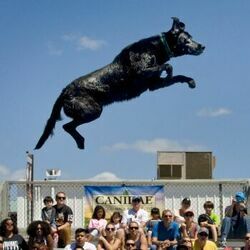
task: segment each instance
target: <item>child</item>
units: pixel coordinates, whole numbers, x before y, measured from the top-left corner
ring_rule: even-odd
[[[205,214],[201,214],[198,218],[198,222],[201,227],[205,227],[208,228],[209,232],[209,239],[211,239],[215,242],[217,242],[218,236],[218,228],[220,221],[219,216],[214,213],[213,214],[214,204],[210,201],[206,201],[203,206],[205,210]]]
[[[160,214],[160,210],[157,208],[155,207],[151,209],[151,219],[146,223],[147,237],[148,245],[150,246],[152,243],[151,235],[152,235],[153,226],[159,222],[160,220],[161,222]]]
[[[97,205],[94,210],[92,217],[89,222],[88,228],[91,232],[89,236],[89,240],[91,241],[92,240],[96,237],[99,236],[101,231],[105,228],[107,224],[107,220],[105,218],[106,214],[105,210],[102,206],[98,205]]]
[[[119,212],[115,212],[111,215],[110,220],[110,222],[114,224],[116,231],[121,227],[121,224],[122,216]]]
[[[50,196],[46,196],[43,201],[43,202],[45,206],[46,207],[42,208],[42,214],[41,216],[43,221],[48,222],[46,223],[50,224],[55,248],[57,247],[58,239],[57,229],[55,220],[56,216],[56,210],[53,206],[53,202],[54,202],[52,197]]]

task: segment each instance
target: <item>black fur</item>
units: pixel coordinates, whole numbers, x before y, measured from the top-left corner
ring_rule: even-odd
[[[60,111],[62,107],[66,115],[74,119],[62,127],[76,140],[78,148],[84,149],[84,138],[76,131],[76,127],[82,124],[90,122],[96,119],[101,115],[103,107],[114,102],[133,99],[148,90],[152,91],[161,88],[169,86],[178,82],[187,82],[190,88],[195,88],[195,83],[193,79],[182,75],[173,76],[172,66],[166,63],[170,58],[184,55],[198,55],[202,53],[205,47],[194,41],[188,33],[184,31],[185,27],[184,23],[180,22],[178,18],[173,18],[173,24],[170,30],[159,35],[144,39],[130,45],[122,50],[116,57],[113,62],[100,69],[76,79],[64,89],[54,105],[51,116],[47,122],[45,129],[35,148],[40,149],[44,143],[52,132],[55,125],[56,121],[60,119]],[[167,73],[167,77],[161,77],[163,71]]]

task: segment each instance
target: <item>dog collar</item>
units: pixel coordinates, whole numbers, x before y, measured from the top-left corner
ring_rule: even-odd
[[[169,57],[169,58],[173,57],[173,54],[169,47],[169,46],[165,37],[164,33],[161,33],[160,37],[161,41],[163,44],[166,52]]]

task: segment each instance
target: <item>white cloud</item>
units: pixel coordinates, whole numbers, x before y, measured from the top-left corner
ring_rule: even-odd
[[[78,49],[84,49],[97,50],[101,48],[102,46],[106,44],[105,41],[101,40],[96,40],[86,36],[83,36],[78,39]]]
[[[120,179],[115,175],[112,173],[108,172],[105,172],[101,173],[95,176],[88,179],[88,180],[95,181],[118,181],[122,180]]]
[[[59,56],[63,54],[63,50],[58,48],[51,42],[50,41],[47,45],[49,52],[49,54]]]
[[[154,154],[158,151],[196,151],[201,150],[199,151],[205,150],[205,147],[200,145],[196,145],[188,143],[183,142],[181,143],[177,141],[167,139],[157,138],[158,139],[148,140],[138,140],[130,144],[126,143],[117,143],[110,146],[106,146],[105,145],[104,150],[111,151],[132,150],[133,150],[145,153]]]
[[[197,114],[198,116],[205,117],[217,117],[222,116],[229,115],[233,112],[232,111],[226,108],[221,107],[221,108],[214,109],[208,108],[201,109]]]
[[[7,167],[2,165],[0,165],[0,179],[1,181],[20,180],[25,180],[26,178],[26,173],[25,169],[21,169],[13,171],[9,171],[11,170]]]

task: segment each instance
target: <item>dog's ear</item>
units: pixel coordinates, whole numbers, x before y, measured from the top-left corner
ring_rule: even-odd
[[[185,27],[185,25],[182,21],[181,23],[177,17],[172,17],[173,21],[172,27],[171,30],[172,33],[175,34],[181,31],[184,31]]]

